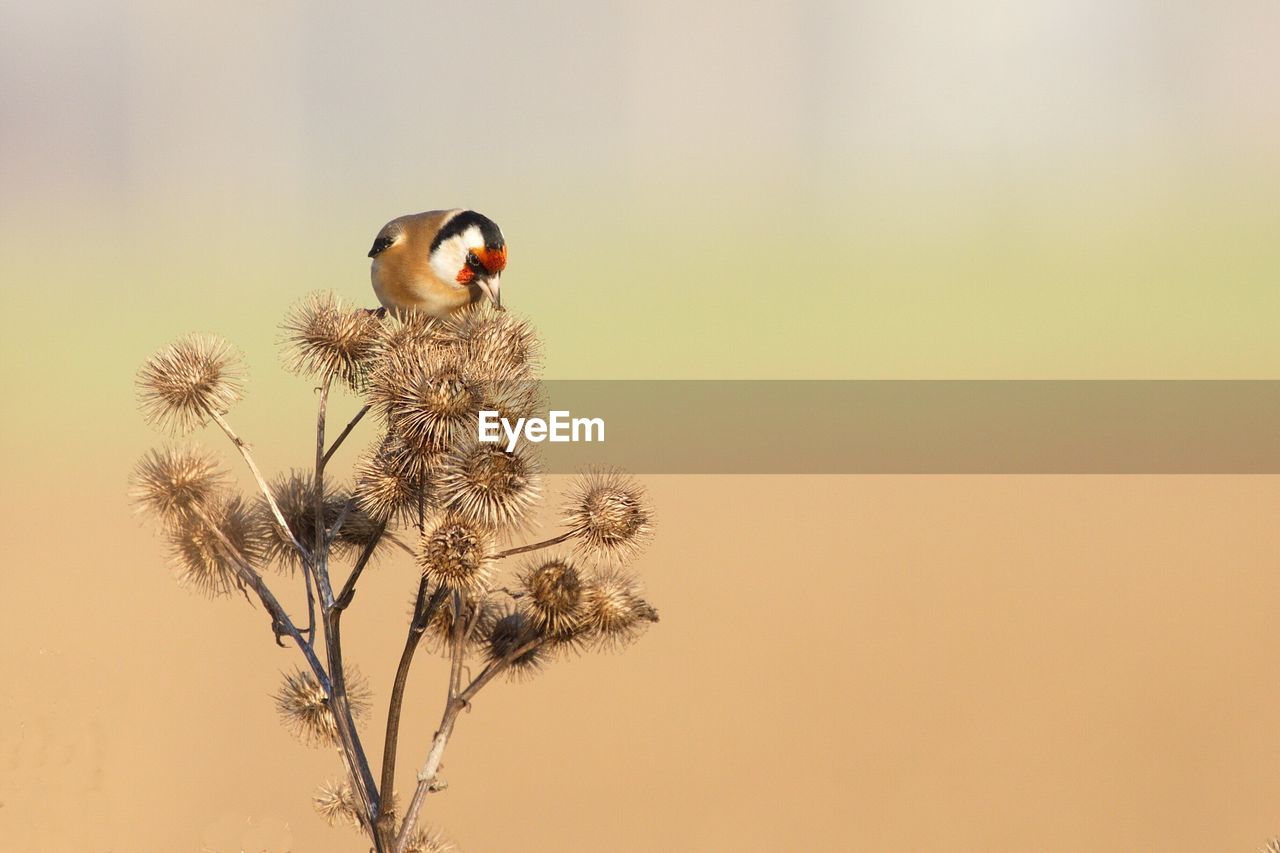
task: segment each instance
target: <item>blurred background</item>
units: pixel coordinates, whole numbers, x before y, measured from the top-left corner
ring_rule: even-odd
[[[251,396],[232,414],[270,471],[305,461],[313,392],[280,369],[274,323],[304,291],[327,288],[372,305],[365,254],[380,225],[402,212],[472,206],[501,223],[512,250],[503,296],[544,334],[551,378],[1280,378],[1280,8],[1273,2],[834,2],[639,2],[324,4],[0,3],[0,276],[4,579],[0,601],[0,839],[15,850],[350,850],[359,842],[312,815],[308,794],[336,762],[299,749],[275,725],[268,695],[292,658],[271,646],[264,619],[238,601],[211,605],[173,587],[158,541],[124,497],[131,464],[157,438],[133,412],[132,375],[144,356],[185,330],[218,332],[246,352]],[[564,665],[533,684],[495,688],[463,723],[446,766],[452,786],[430,809],[467,850],[1252,850],[1280,829],[1280,737],[1272,604],[1279,592],[1276,478],[651,477],[663,527],[641,568],[664,621],[627,654]],[[390,560],[363,590],[347,632],[376,692],[388,689],[412,569]],[[424,663],[417,678],[423,708],[401,766],[413,766],[435,723],[437,672]]]

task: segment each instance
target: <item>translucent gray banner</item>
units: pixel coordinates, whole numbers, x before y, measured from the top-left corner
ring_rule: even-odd
[[[567,473],[589,466],[616,466],[636,473],[755,474],[975,474],[979,473],[1280,474],[1280,381],[551,381],[545,383],[547,432],[571,437],[577,419],[579,441],[542,441],[535,444],[547,473]],[[493,422],[489,434],[507,443],[501,425]]]

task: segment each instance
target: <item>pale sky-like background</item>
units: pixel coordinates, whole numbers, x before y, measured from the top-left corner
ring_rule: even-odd
[[[1280,6],[1273,1],[673,2],[260,3],[0,2],[0,544],[0,847],[47,850],[350,850],[355,836],[321,826],[306,798],[334,762],[300,750],[275,728],[267,696],[291,658],[272,648],[261,614],[231,600],[211,605],[173,587],[158,539],[134,517],[124,495],[130,466],[158,438],[133,410],[133,374],[146,355],[185,331],[218,332],[246,353],[250,395],[232,414],[270,473],[307,460],[314,393],[280,368],[274,324],[305,291],[327,289],[372,306],[366,252],[381,224],[401,213],[473,206],[502,225],[512,250],[503,301],[542,332],[549,378],[1280,378]],[[670,478],[651,478],[662,526],[641,570],[664,621],[628,654],[570,665],[525,688],[501,687],[467,719],[446,766],[453,786],[434,813],[469,851],[662,850],[1252,851],[1280,830],[1280,701],[1273,638],[1277,582],[1276,478]],[[413,570],[404,559],[373,574],[348,622],[353,654],[384,698]],[[406,741],[415,752],[429,738],[439,673],[425,664]]]
[[[154,344],[137,326],[217,327],[255,356],[267,356],[260,311],[274,317],[304,289],[327,288],[368,301],[366,246],[382,222],[404,212],[457,205],[481,208],[502,224],[513,249],[506,294],[558,343],[549,350],[550,375],[565,377],[1270,377],[1280,372],[1277,200],[1280,178],[1280,11],[1273,3],[979,2],[966,4],[794,2],[393,4],[356,8],[279,3],[195,9],[159,3],[4,4],[0,29],[3,300],[9,313],[55,309],[61,329],[25,324],[2,345],[12,361],[35,339],[93,340],[99,364],[123,370]]]

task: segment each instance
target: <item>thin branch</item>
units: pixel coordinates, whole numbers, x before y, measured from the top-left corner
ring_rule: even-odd
[[[399,732],[404,693],[413,658],[422,636],[439,606],[443,601],[446,590],[440,586],[428,599],[427,592],[430,581],[424,576],[420,581],[414,608],[414,615],[411,621],[391,692],[384,745],[380,787],[381,792],[394,791]],[[382,802],[384,810],[378,817],[377,831],[384,833],[386,841],[394,843],[395,831],[395,815],[392,800],[384,795]]]
[[[448,701],[439,727],[436,733],[426,760],[417,775],[417,785],[392,849],[396,853],[403,853],[415,827],[427,794],[436,788],[436,778],[449,739],[459,714],[479,691],[516,659],[536,649],[546,642],[546,638],[539,637],[515,649],[502,659],[490,662],[465,690]]]
[[[214,533],[225,553],[231,560],[241,581],[254,591],[273,620],[273,630],[277,632],[277,638],[281,631],[289,635],[302,652],[322,688],[327,692],[331,691],[330,679],[311,647],[260,575],[248,562],[221,529],[207,514],[203,509],[197,506],[193,510],[209,530]]]
[[[340,612],[348,607],[354,595],[355,585],[378,545],[386,530],[386,523],[382,522],[370,540],[365,546],[341,590],[334,600],[333,610]]]
[[[342,747],[342,754],[368,823],[372,827],[380,806],[379,795],[351,713],[341,647],[340,620],[342,610],[336,608],[327,565],[328,550],[324,522],[324,503],[325,433],[328,398],[333,376],[327,376],[321,386],[317,410],[314,485],[315,578],[322,612],[327,656],[332,680],[332,709]],[[375,834],[375,846],[380,852],[384,847]]]
[[[508,549],[495,555],[495,559],[499,559],[533,551],[563,543],[573,537],[574,533],[571,531],[541,542],[534,543]]]
[[[460,684],[467,620],[467,616],[463,611],[464,599],[456,589],[452,594],[453,612],[453,633],[451,645],[451,668],[448,692],[450,702],[457,694]]]
[[[256,464],[247,445],[232,428],[224,416],[212,409],[205,409],[215,421],[240,452],[251,472],[261,492],[268,504],[279,527],[300,554],[308,607],[308,623],[304,633],[310,646],[314,647],[315,634],[317,625],[316,621],[315,602],[312,589],[312,555],[299,541],[285,520],[272,492]]]
[[[308,645],[314,648],[314,644],[317,627],[316,616],[316,605],[311,568],[307,561],[302,561],[302,567],[307,604],[308,620],[307,628],[302,632],[307,636]]]
[[[366,403],[357,413],[338,436],[328,450],[324,453],[322,461],[326,464],[362,419],[370,410],[371,406]]]
[[[326,377],[320,388],[317,411],[316,444],[313,505],[314,509],[314,552],[318,557],[317,572],[318,576],[322,569],[327,574],[326,558],[327,553],[326,530],[324,522],[324,503],[325,433],[328,400],[332,379],[331,375]],[[325,607],[331,605],[331,600],[321,599]]]
[[[252,457],[247,445],[234,431],[222,415],[212,410],[207,410],[240,452],[251,472],[260,490],[267,502],[279,527],[287,539],[298,551],[304,563],[311,561],[312,555],[295,536],[284,518],[275,498]]]
[[[356,498],[354,492],[348,498],[343,507],[340,511],[333,524],[328,530],[325,537],[325,549],[330,548],[350,513],[354,509]]]

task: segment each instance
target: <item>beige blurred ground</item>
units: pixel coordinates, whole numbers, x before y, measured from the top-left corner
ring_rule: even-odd
[[[659,537],[640,565],[663,621],[627,653],[556,665],[532,683],[493,686],[464,720],[445,762],[450,789],[429,801],[428,814],[469,851],[723,851],[834,850],[1252,851],[1280,827],[1280,656],[1272,637],[1280,583],[1276,477],[646,477],[663,518]],[[362,849],[353,832],[325,827],[307,803],[312,785],[337,768],[336,758],[297,746],[276,724],[268,694],[294,654],[273,648],[262,614],[237,601],[207,602],[174,588],[150,533],[131,517],[119,494],[95,480],[81,493],[58,494],[71,519],[11,507],[4,516],[7,576],[0,619],[6,650],[0,709],[0,846],[15,851],[345,851]],[[347,622],[351,652],[384,698],[400,640],[411,569],[394,559],[368,577]],[[413,680],[403,768],[419,761],[438,713],[440,662],[424,656]],[[364,728],[374,744],[383,719],[377,714]]]

